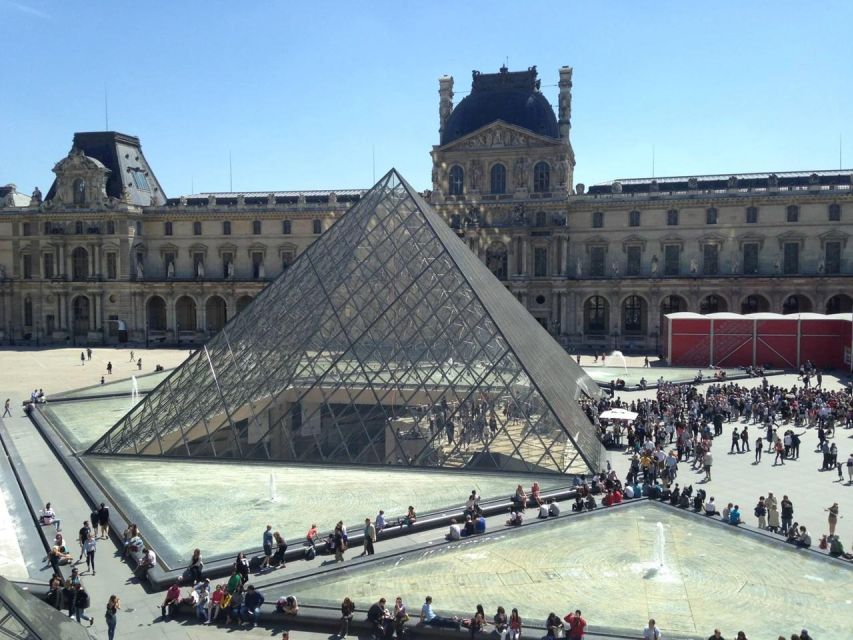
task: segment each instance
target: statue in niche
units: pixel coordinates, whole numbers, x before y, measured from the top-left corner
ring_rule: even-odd
[[[566,183],[568,162],[567,160],[562,160],[557,163],[557,169],[558,185],[563,187]]]
[[[137,261],[136,264],[136,273],[137,279],[143,279],[144,276],[143,265],[141,261]]]
[[[576,276],[581,279],[582,275],[583,267],[583,263],[581,257],[578,257],[576,261]]]
[[[657,276],[659,268],[658,256],[654,254],[651,260],[651,272],[652,276]]]
[[[779,260],[777,259],[774,263],[774,273],[779,274],[781,270],[781,265]]]
[[[174,264],[171,260],[167,266],[167,278],[171,279],[174,278],[175,272]]]
[[[698,272],[698,261],[694,257],[690,262],[690,273],[693,274],[697,274]]]
[[[514,182],[517,189],[521,189],[526,188],[526,166],[527,162],[525,158],[522,157],[517,159],[514,164]]]
[[[822,275],[825,271],[825,264],[823,260],[821,260],[818,265],[818,273]]]
[[[735,255],[732,259],[731,268],[731,272],[733,275],[738,273],[739,271],[739,267],[738,260],[736,256]]]
[[[233,279],[234,275],[234,266],[233,262],[229,262],[227,266],[227,276],[229,279]]]
[[[197,265],[197,276],[202,279],[205,275],[204,261],[199,261]]]
[[[526,226],[528,221],[524,206],[523,204],[517,206],[514,211],[514,222],[515,226]]]
[[[480,161],[475,159],[471,161],[470,170],[471,189],[476,191],[479,187],[482,174],[482,166]]]
[[[611,265],[611,269],[612,273],[614,276],[618,276],[619,272],[619,268],[617,262],[613,261]]]

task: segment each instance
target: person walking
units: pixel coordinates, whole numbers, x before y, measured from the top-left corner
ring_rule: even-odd
[[[135,362],[135,355],[133,350],[131,350],[130,353],[130,362]]]
[[[85,352],[82,352],[81,350],[80,358],[81,362],[81,366],[83,366],[85,365],[86,357]]]
[[[759,464],[761,460],[763,448],[763,438],[757,437],[755,443],[755,464]]]
[[[78,541],[80,545],[81,549],[80,555],[77,562],[82,561],[85,554],[85,550],[84,546],[90,535],[92,531],[89,524],[89,520],[83,522],[83,525],[80,529],[78,533]]]
[[[71,616],[75,618],[78,623],[83,619],[88,620],[91,627],[94,623],[94,619],[85,614],[85,609],[89,607],[90,603],[90,599],[88,594],[82,584],[78,582],[72,589],[70,609],[72,611]]]
[[[106,368],[108,376],[112,374],[112,365],[111,361],[108,361]]]
[[[853,453],[851,453],[848,458],[846,465],[847,467],[848,479],[848,483],[853,484]]]
[[[835,535],[835,531],[839,514],[839,507],[837,502],[834,502],[830,507],[825,509],[829,514],[828,517],[829,535],[831,536]]]
[[[86,556],[87,570],[91,571],[93,576],[96,575],[95,566],[96,541],[93,533],[90,532],[83,546]]]
[[[7,398],[5,402],[3,417],[7,417],[7,416],[11,417],[11,413],[10,408],[11,403],[10,399]]]
[[[711,481],[711,471],[713,460],[711,452],[707,451],[703,457],[703,465],[705,473],[705,477],[704,481],[707,482]]]
[[[109,509],[102,501],[97,512],[98,516],[98,524],[100,531],[100,539],[109,539],[109,516],[110,514]],[[94,521],[93,523],[93,530],[94,528]]]
[[[111,595],[107,604],[106,607],[105,617],[108,630],[108,640],[114,640],[117,617],[117,612],[121,607],[119,598],[115,595]]]
[[[374,555],[374,544],[376,540],[376,531],[375,527],[371,522],[370,518],[366,518],[363,533],[363,539],[364,549],[361,555]]]

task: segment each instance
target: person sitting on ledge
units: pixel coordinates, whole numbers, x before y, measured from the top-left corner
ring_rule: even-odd
[[[729,517],[728,522],[732,525],[738,525],[742,523],[741,517],[739,509],[739,505],[735,505],[733,509],[729,513]]]
[[[792,526],[788,530],[786,536],[786,542],[797,543],[799,539],[799,526],[797,522],[793,522]]]
[[[797,546],[804,548],[809,548],[812,543],[812,539],[810,534],[805,526],[799,526],[799,536],[797,542]]]
[[[506,522],[507,525],[512,526],[521,526],[523,523],[523,516],[521,511],[517,511],[511,509],[509,518]]]
[[[145,547],[140,562],[135,571],[138,577],[142,578],[147,576],[148,571],[156,565],[156,556],[153,550]]]
[[[549,517],[556,517],[560,515],[561,509],[559,503],[553,499],[548,499],[548,511]]]
[[[461,537],[461,529],[455,518],[450,521],[449,530],[445,537],[449,541],[459,540]]]
[[[276,603],[276,610],[285,615],[297,616],[299,609],[297,600],[294,596],[290,595],[278,599]]]
[[[416,513],[414,507],[410,505],[407,510],[407,514],[402,518],[400,526],[404,526],[411,527],[417,520]]]
[[[536,516],[540,519],[547,519],[549,516],[549,509],[548,504],[542,503],[539,507],[538,516]]]
[[[161,606],[161,613],[164,618],[168,619],[174,612],[175,607],[179,604],[180,598],[180,588],[181,580],[179,579],[169,587],[167,591],[163,602]]]
[[[731,512],[733,507],[733,503],[728,503],[727,507],[724,508],[721,514],[721,517],[724,522],[729,522]]]
[[[853,554],[847,553],[845,551],[843,545],[839,536],[835,535],[829,537],[829,556],[840,558],[847,560],[853,560]]]
[[[584,503],[585,510],[591,510],[596,508],[597,504],[595,499],[592,495],[588,495]]]
[[[687,492],[683,492],[679,498],[677,506],[682,509],[687,509],[690,505],[690,498]]]
[[[584,510],[584,505],[582,497],[578,493],[572,506],[572,512],[580,512]]]
[[[542,506],[543,502],[541,495],[541,490],[540,486],[538,482],[534,482],[531,488],[531,495],[530,497],[533,503],[540,507]]]
[[[522,510],[522,511],[526,508],[527,504],[527,496],[521,484],[519,484],[516,489],[515,493],[511,499],[515,509]]]
[[[485,534],[487,525],[485,516],[481,513],[477,518],[475,524],[475,533],[480,534]]]
[[[481,497],[477,495],[476,490],[472,490],[472,491],[466,503],[465,513],[472,516],[481,514],[482,510],[479,505],[480,498]]]
[[[462,535],[465,536],[469,536],[474,535],[475,531],[475,525],[470,515],[466,516],[466,520],[463,526]]]
[[[437,615],[432,608],[432,597],[428,595],[425,599],[425,602],[421,609],[420,620],[421,624],[437,627],[454,628],[458,631],[461,627],[461,623],[457,617],[448,618]]]

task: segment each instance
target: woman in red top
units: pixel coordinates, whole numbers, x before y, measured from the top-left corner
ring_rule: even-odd
[[[519,615],[517,608],[513,608],[509,620],[509,632],[508,636],[509,640],[519,640],[521,635],[522,625],[522,621]]]
[[[568,625],[566,632],[566,636],[568,640],[581,640],[584,636],[586,623],[585,619],[582,618],[580,610],[577,610],[573,613],[569,613],[564,619]]]

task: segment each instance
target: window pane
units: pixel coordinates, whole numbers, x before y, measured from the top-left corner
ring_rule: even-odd
[[[449,195],[462,195],[464,188],[464,172],[461,166],[455,165],[450,169],[449,176]]]
[[[792,205],[787,208],[787,222],[797,222],[799,215],[799,207],[795,205]]]
[[[825,246],[825,273],[830,274],[839,274],[841,271],[841,242],[827,242]]]
[[[841,204],[831,204],[829,207],[828,217],[829,221],[840,221],[841,217]]]
[[[636,227],[640,226],[640,212],[636,210],[629,212],[629,225],[632,227]]]
[[[664,248],[664,275],[678,275],[680,271],[680,247],[677,245],[666,245]]]
[[[783,272],[786,274],[797,274],[799,270],[799,243],[785,243],[784,248],[784,257]]]
[[[743,245],[743,273],[748,275],[757,274],[759,266],[759,243],[748,243]]]
[[[534,168],[534,192],[547,192],[550,188],[550,166],[545,162],[538,162]]]
[[[757,223],[758,215],[758,208],[754,206],[747,207],[746,216],[746,223],[753,224]]]
[[[502,164],[495,164],[491,170],[491,194],[504,194],[506,190],[506,167]]]
[[[603,212],[594,212],[592,215],[592,228],[602,228],[603,226],[604,215]]]
[[[717,210],[714,208],[710,208],[706,210],[706,224],[717,224]]]
[[[590,275],[593,276],[600,277],[605,275],[605,248],[600,246],[590,248]]]
[[[534,247],[534,277],[545,277],[548,275],[547,262],[547,249],[543,247]]]
[[[678,226],[678,210],[669,210],[667,213],[667,225],[672,226]]]
[[[718,275],[718,246],[715,244],[705,244],[703,247],[703,273],[706,275]]]
[[[627,249],[627,275],[632,276],[640,275],[641,269],[641,254],[642,248],[639,246],[629,246]]]

